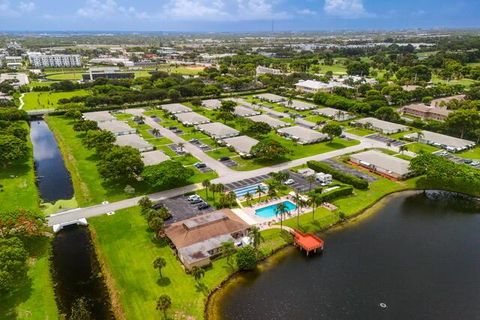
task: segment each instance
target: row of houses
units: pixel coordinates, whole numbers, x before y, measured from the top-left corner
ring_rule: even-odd
[[[433,146],[444,149],[451,152],[457,152],[466,150],[475,146],[475,142],[464,139],[454,137],[424,130],[419,133],[418,132],[405,135],[403,138],[412,141],[416,141]]]

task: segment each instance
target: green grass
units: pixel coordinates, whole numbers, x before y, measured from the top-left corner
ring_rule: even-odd
[[[342,75],[346,74],[347,69],[346,68],[343,64],[337,63],[332,64],[334,65],[319,65],[321,74],[325,74],[326,72],[331,71],[334,73],[332,74]]]
[[[34,167],[32,144],[28,142],[29,151],[28,156],[21,160],[16,161],[12,164],[5,167],[1,167],[0,172],[0,209],[5,211],[23,208],[36,211],[40,202],[39,194],[35,182],[36,181]],[[28,128],[27,122],[22,125],[26,128]]]
[[[103,216],[90,219],[90,226],[94,233],[94,237],[99,253],[99,258],[103,263],[112,279],[115,288],[124,311],[126,319],[157,319],[161,316],[155,309],[156,299],[162,294],[168,294],[172,300],[172,308],[168,313],[171,318],[192,319],[203,319],[206,297],[207,293],[216,287],[234,271],[227,263],[225,259],[214,260],[212,267],[207,269],[204,278],[200,281],[204,286],[204,290],[197,290],[198,286],[192,276],[186,274],[170,247],[163,242],[155,240],[152,233],[148,231],[145,219],[140,215],[138,207],[119,211],[114,216]],[[264,233],[266,242],[262,244],[261,251],[267,253],[287,243],[280,235],[280,230],[273,230]],[[162,271],[165,279],[160,282],[158,272],[152,268],[153,259],[161,256],[167,261],[166,267]]]
[[[367,129],[359,128],[354,128],[352,129],[348,129],[346,132],[359,136],[366,136],[375,133],[375,131]]]
[[[438,83],[451,85],[455,85],[459,84],[465,86],[465,87],[469,87],[474,84],[478,83],[479,82],[468,78],[466,78],[455,80],[448,81],[440,78],[438,75],[433,74],[432,76],[432,80],[431,81],[436,84]]]
[[[408,147],[408,151],[410,151],[418,154],[422,152],[425,153],[431,153],[439,150],[441,149],[432,146],[416,142],[405,145]]]
[[[6,297],[0,300],[0,319],[4,320],[25,319],[43,320],[48,319],[57,319],[59,317],[54,294],[53,285],[50,273],[49,256],[50,241],[46,236],[27,240],[26,246],[29,256],[28,262],[29,266],[28,275],[28,281],[18,284],[16,290]]]
[[[58,101],[61,99],[71,98],[75,96],[85,96],[90,94],[90,92],[86,90],[74,90],[76,91],[62,92],[30,92],[25,94],[23,99],[24,103],[23,109],[29,111],[27,110],[50,109],[55,109],[58,105]]]
[[[63,80],[71,80],[73,81],[82,80],[82,74],[86,71],[81,71],[77,72],[53,72],[46,75],[46,78],[50,80],[60,81]]]
[[[458,156],[469,159],[480,159],[480,147],[476,147],[476,148],[471,149],[457,154]]]

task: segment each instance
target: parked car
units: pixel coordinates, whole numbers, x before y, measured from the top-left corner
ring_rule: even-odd
[[[204,163],[198,162],[193,165],[197,168],[205,168],[206,166],[206,164]]]
[[[198,200],[196,199],[201,199],[201,197],[199,195],[195,194],[193,195],[187,196],[187,200],[189,201]]]
[[[194,139],[189,140],[189,142],[196,144],[199,143],[199,140],[194,138]]]
[[[285,181],[284,182],[285,185],[291,185],[295,183],[294,179],[290,179],[292,178],[288,179]]]
[[[230,159],[230,157],[222,157],[218,160],[222,162],[225,161],[229,161]]]
[[[210,208],[210,205],[204,202],[205,203],[203,203],[197,206],[199,207],[196,207],[200,210],[204,210]]]

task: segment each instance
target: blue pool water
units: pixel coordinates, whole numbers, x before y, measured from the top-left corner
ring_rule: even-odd
[[[255,214],[261,217],[266,218],[271,218],[276,216],[276,209],[278,204],[274,204],[269,206],[258,209],[255,210]],[[289,211],[295,210],[297,206],[293,203],[289,201],[284,201],[284,203]]]

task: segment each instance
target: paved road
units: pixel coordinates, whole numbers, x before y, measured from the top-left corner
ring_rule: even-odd
[[[249,171],[235,171],[225,166],[218,161],[208,156],[199,149],[158,124],[150,118],[146,118],[145,122],[153,128],[157,128],[161,134],[176,143],[184,143],[185,149],[213,169],[219,174],[219,178],[213,179],[211,183],[220,183],[225,184],[236,181],[266,174],[273,172],[277,172],[301,165],[308,161],[313,160],[319,161],[358,151],[365,149],[376,148],[387,148],[386,145],[378,141],[346,133],[347,137],[352,139],[359,140],[360,144],[342,149],[337,150],[287,162],[272,166]],[[79,208],[62,212],[47,217],[48,225],[51,226],[77,220],[81,218],[88,218],[123,209],[135,206],[142,197],[137,197],[106,204],[102,204],[84,208]],[[159,201],[203,188],[200,184],[194,184],[148,195],[154,201]],[[141,113],[139,109],[127,111],[132,114]],[[388,149],[399,152],[397,147],[390,147]]]

